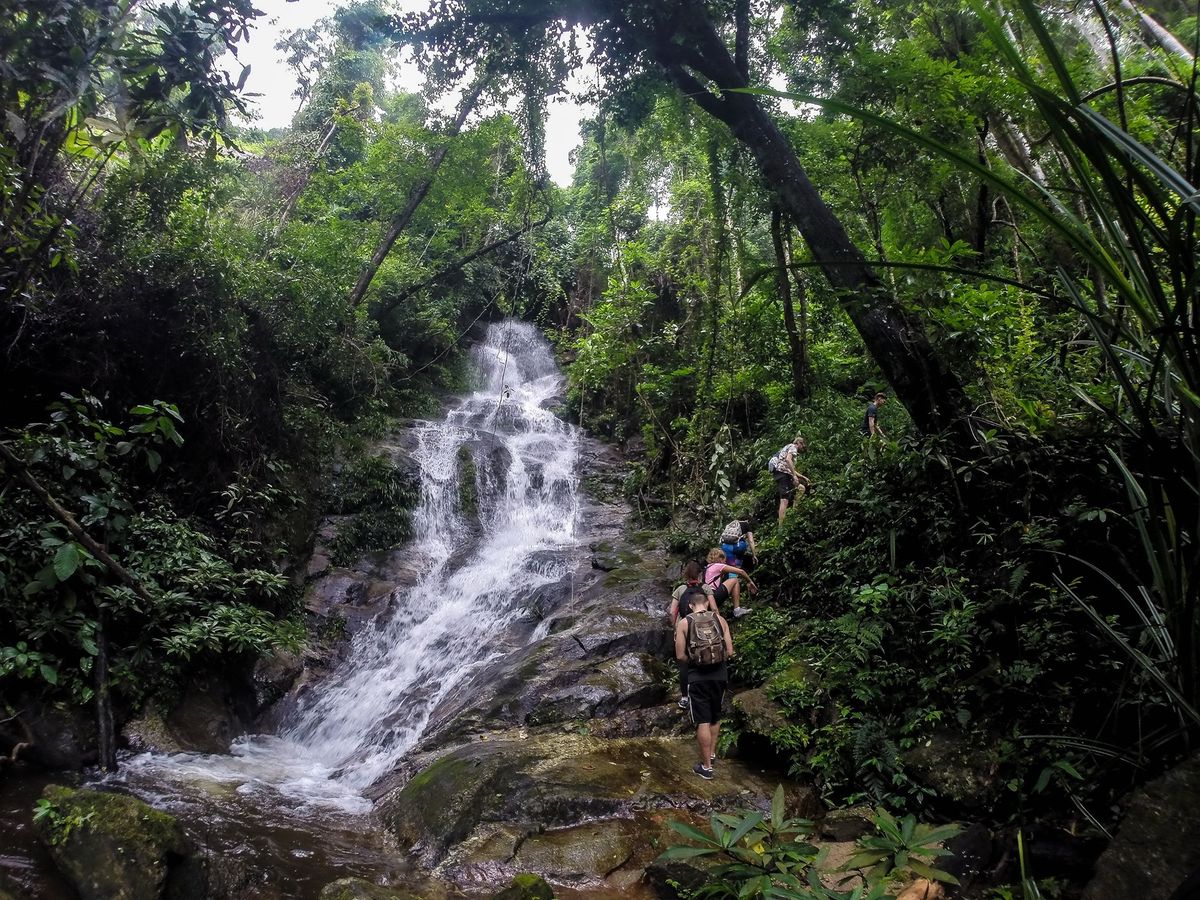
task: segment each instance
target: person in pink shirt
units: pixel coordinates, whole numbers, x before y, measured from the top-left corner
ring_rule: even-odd
[[[725,563],[725,553],[719,548],[714,548],[708,552],[704,580],[706,584],[713,586],[713,598],[719,604],[728,597],[732,597],[735,617],[740,617],[749,612],[749,608],[740,605],[740,577],[746,578],[748,587],[752,594],[757,594],[757,586],[744,569]]]

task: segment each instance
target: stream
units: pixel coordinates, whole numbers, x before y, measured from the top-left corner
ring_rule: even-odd
[[[565,577],[577,544],[579,434],[544,407],[563,390],[563,380],[547,342],[533,324],[505,321],[490,325],[483,341],[472,349],[478,387],[452,405],[443,420],[416,423],[414,456],[420,471],[420,502],[414,514],[415,537],[405,555],[420,571],[415,584],[392,591],[382,612],[356,633],[341,665],[291,705],[275,734],[243,735],[226,754],[146,753],[123,759],[119,772],[100,781],[175,814],[207,850],[251,870],[264,896],[315,897],[326,883],[351,874],[397,884],[417,876],[376,818],[364,791],[391,772],[436,720],[437,710],[491,659],[542,636],[541,628],[513,628],[533,592]],[[478,517],[465,518],[461,509],[459,452],[469,444],[477,466]]]

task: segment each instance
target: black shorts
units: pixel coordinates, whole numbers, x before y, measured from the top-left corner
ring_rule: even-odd
[[[718,605],[722,604],[731,597],[730,590],[726,585],[726,581],[723,581],[713,589],[712,597]]]
[[[705,724],[716,724],[720,722],[723,699],[727,686],[727,682],[723,680],[704,680],[690,682],[688,686],[689,707],[692,723],[696,725]]]
[[[795,489],[796,485],[792,477],[789,473],[776,470],[773,475],[776,485],[778,499],[783,500],[794,501]]]

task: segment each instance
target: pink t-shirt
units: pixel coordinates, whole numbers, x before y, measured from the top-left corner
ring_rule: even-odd
[[[709,564],[706,568],[705,573],[705,583],[712,585],[718,584],[722,578],[722,570],[726,564],[723,562]],[[734,577],[731,573],[730,577]]]

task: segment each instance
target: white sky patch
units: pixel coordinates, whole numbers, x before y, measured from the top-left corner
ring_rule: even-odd
[[[299,28],[305,28],[330,15],[343,3],[338,0],[256,0],[255,6],[265,13],[253,23],[248,42],[239,46],[237,61],[252,66],[244,90],[261,96],[250,98],[255,124],[264,129],[288,127],[301,102],[293,94],[297,86],[296,74],[285,64],[283,53],[274,47],[282,37]],[[567,187],[571,182],[574,168],[569,157],[580,142],[580,123],[583,117],[595,115],[595,109],[578,102],[574,97],[595,75],[586,67],[573,73],[568,83],[568,94],[552,100],[548,103],[545,142],[547,170],[556,184]],[[402,57],[389,83],[398,89],[417,93],[423,85],[423,76],[417,67]],[[454,110],[462,91],[451,91],[436,107],[444,111]],[[424,8],[423,0],[401,0],[393,5],[401,12]],[[228,67],[235,79],[241,70],[237,64],[230,60]],[[582,45],[585,55],[589,49],[585,41]]]

